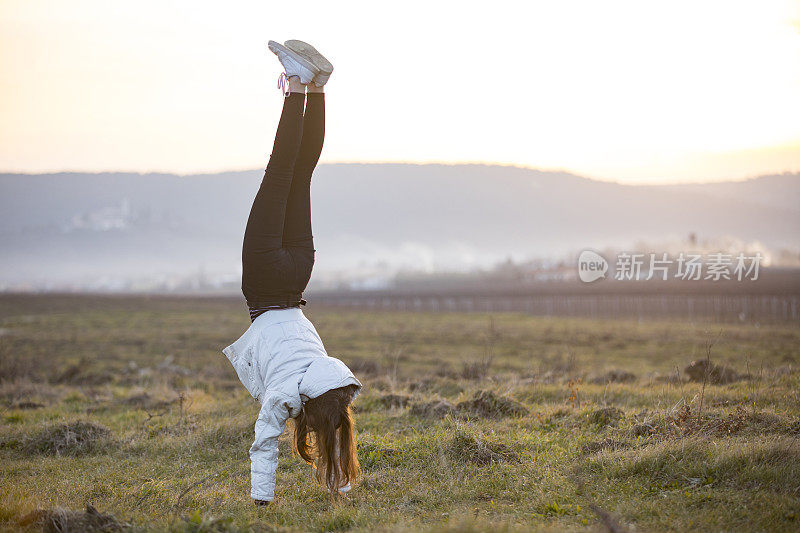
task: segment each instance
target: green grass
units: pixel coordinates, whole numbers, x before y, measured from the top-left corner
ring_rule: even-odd
[[[86,503],[135,530],[210,531],[247,530],[406,530],[461,531],[596,530],[604,516],[618,526],[646,530],[687,530],[796,531],[800,526],[800,329],[796,325],[704,324],[540,318],[522,315],[377,312],[307,308],[330,353],[350,364],[366,387],[355,405],[363,476],[346,503],[332,504],[312,481],[309,467],[291,453],[288,439],[282,439],[275,503],[256,510],[249,497],[249,447],[258,406],[247,394],[221,351],[250,325],[244,304],[236,299],[52,297],[2,296],[0,310],[0,527],[9,530],[42,528],[39,518],[85,520]],[[690,361],[705,358],[709,344],[711,362],[732,368],[741,377],[725,386],[688,381],[683,369]],[[447,407],[439,415],[424,406],[436,402]]]

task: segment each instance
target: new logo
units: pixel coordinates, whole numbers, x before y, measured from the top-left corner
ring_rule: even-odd
[[[579,277],[582,282],[589,283],[605,277],[609,267],[608,262],[599,254],[591,250],[585,250],[580,253],[578,260],[578,273]]]

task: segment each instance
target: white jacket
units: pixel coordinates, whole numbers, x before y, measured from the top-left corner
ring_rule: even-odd
[[[353,384],[358,386],[357,395],[362,386],[347,366],[338,359],[328,356],[316,329],[298,307],[268,311],[260,315],[240,338],[222,350],[233,366],[240,380],[251,395],[262,404],[255,426],[255,439],[249,451],[251,460],[251,498],[261,500],[274,499],[275,474],[278,460],[278,438],[283,431],[287,420],[298,416],[305,401],[318,396],[329,390]]]

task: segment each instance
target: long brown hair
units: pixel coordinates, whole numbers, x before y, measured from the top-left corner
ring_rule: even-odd
[[[356,448],[355,428],[350,409],[350,404],[358,387],[354,384],[330,390],[321,395],[306,402],[300,414],[294,420],[294,449],[307,462],[315,466],[317,478],[322,486],[327,487],[333,497],[339,496],[338,489],[355,480],[360,472]]]

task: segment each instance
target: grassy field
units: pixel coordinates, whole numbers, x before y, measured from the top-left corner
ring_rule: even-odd
[[[195,531],[374,530],[494,531],[499,530],[679,530],[798,531],[800,525],[800,329],[797,325],[651,323],[527,317],[518,315],[380,313],[310,307],[306,310],[330,352],[350,365],[366,386],[355,405],[363,476],[347,502],[332,504],[312,481],[309,467],[293,455],[287,438],[282,441],[275,503],[256,510],[249,497],[249,448],[257,409],[220,350],[249,327],[246,309],[238,299],[54,297],[1,296],[0,301],[0,526],[7,530],[51,528]]]

